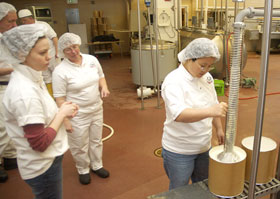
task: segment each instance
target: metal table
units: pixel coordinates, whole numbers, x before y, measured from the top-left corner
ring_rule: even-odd
[[[209,191],[208,186],[208,180],[205,180],[200,182],[181,187],[169,191],[154,195],[149,196],[148,199],[216,199],[223,198],[214,195]],[[280,181],[274,178],[268,183],[260,185],[256,185],[256,189],[255,193],[256,197],[260,197],[280,191]],[[249,183],[245,182],[244,184],[244,188],[243,192],[239,195],[235,197],[231,197],[231,198],[236,199],[247,199],[248,197]]]

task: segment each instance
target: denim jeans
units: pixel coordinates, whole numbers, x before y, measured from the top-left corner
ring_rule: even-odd
[[[26,180],[24,181],[30,186],[31,186],[33,194],[35,195],[35,199],[62,199],[62,192],[63,194],[62,187],[62,174],[63,176],[62,167],[62,163],[63,155],[56,157],[53,163],[49,169],[44,173],[34,178]]]
[[[192,155],[187,155],[179,154],[168,151],[163,148],[162,150],[162,154],[164,166],[165,171],[170,181],[169,188],[169,190],[182,186],[186,185],[189,183],[190,177],[193,183],[200,181],[201,181],[208,178],[209,156],[209,151],[200,154]]]

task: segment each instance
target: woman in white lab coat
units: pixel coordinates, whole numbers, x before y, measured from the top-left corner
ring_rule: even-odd
[[[56,68],[53,73],[53,94],[59,107],[60,105],[66,101],[71,101],[79,105],[79,112],[76,117],[69,120],[67,119],[64,121],[67,131],[69,131],[68,138],[71,152],[76,164],[79,176],[79,180],[81,184],[89,184],[91,180],[90,175],[90,170],[94,173],[103,178],[107,178],[109,176],[109,172],[103,168],[102,156],[103,146],[102,140],[103,118],[103,103],[101,98],[106,97],[110,94],[100,63],[94,56],[80,53],[81,40],[79,36],[73,33],[65,33],[59,38],[58,45],[59,53],[64,59]]]
[[[67,102],[63,103],[59,109],[50,95],[43,81],[42,71],[47,70],[50,58],[48,54],[49,46],[43,26],[33,24],[16,27],[4,33],[2,42],[8,49],[10,53],[7,57],[13,65],[14,71],[11,75],[10,81],[3,98],[4,114],[5,121],[8,134],[15,144],[17,151],[17,161],[20,174],[23,179],[32,189],[35,198],[51,198],[62,199],[62,162],[63,154],[68,150],[67,134],[63,124],[64,118],[75,116],[78,110],[78,106],[73,103]]]

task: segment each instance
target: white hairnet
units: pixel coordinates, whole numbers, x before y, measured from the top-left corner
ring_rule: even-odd
[[[45,27],[39,24],[27,24],[29,25],[24,25],[18,26],[7,31],[3,33],[3,36],[1,42],[6,46],[10,53],[10,55],[9,60],[13,63],[20,63],[24,62],[25,59],[40,37],[44,37],[46,32],[46,31]]]
[[[16,12],[16,10],[14,6],[8,3],[4,2],[0,2],[0,20],[2,20],[8,13],[12,11]]]
[[[64,57],[63,49],[64,50],[66,48],[70,47],[72,45],[81,45],[81,40],[80,36],[73,33],[65,33],[59,38],[58,43],[58,49],[59,55],[60,57]]]
[[[218,49],[215,43],[211,40],[207,38],[197,38],[190,42],[178,55],[178,60],[181,62],[187,61],[187,60],[196,58],[195,59],[207,57],[211,57],[216,58],[216,62],[217,61],[220,59],[220,54]]]
[[[18,11],[18,16],[19,18],[23,18],[31,16],[33,16],[30,10],[28,9],[22,9]]]

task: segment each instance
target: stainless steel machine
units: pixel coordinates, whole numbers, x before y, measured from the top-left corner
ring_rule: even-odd
[[[173,42],[159,41],[159,47],[158,45],[160,59],[158,64],[159,66],[159,80],[160,84],[164,79],[167,74],[177,67],[177,51],[176,46]],[[147,40],[142,42],[142,66],[143,80],[142,85],[147,86],[156,87],[157,84],[156,79],[156,72],[152,66],[152,59],[154,59],[155,61],[156,57],[156,45],[154,41],[151,47],[150,42],[151,41]],[[139,47],[138,43],[132,44],[131,50],[132,72],[133,83],[137,85],[141,85],[140,78],[139,55]],[[151,53],[151,49],[154,52],[152,57]]]

